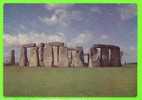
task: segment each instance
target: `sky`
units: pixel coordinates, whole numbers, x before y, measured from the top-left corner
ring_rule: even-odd
[[[75,4],[21,4],[6,4],[4,7],[4,48],[5,60],[9,60],[10,50],[15,48],[16,52],[16,59],[18,59],[20,45],[33,42],[37,43],[44,42],[60,41],[65,43],[68,47],[83,46],[84,52],[88,52],[90,47],[94,44],[110,44],[119,46],[124,53],[122,60],[124,62],[137,62],[137,12],[136,5],[132,4]]]

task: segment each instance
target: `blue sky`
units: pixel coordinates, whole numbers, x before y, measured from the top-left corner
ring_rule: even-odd
[[[90,47],[94,44],[100,43],[105,44],[111,44],[120,46],[121,50],[124,52],[123,61],[131,62],[135,62],[137,57],[137,16],[136,5],[131,4],[127,5],[117,4],[65,4],[46,4],[29,5],[31,4],[26,5],[6,4],[4,11],[4,28],[5,56],[9,55],[11,49],[14,48],[18,51],[21,44],[33,42],[37,43],[43,42],[56,41],[60,41],[65,42],[67,46],[71,47],[78,46],[83,46],[86,53]],[[17,55],[18,57],[18,52]]]

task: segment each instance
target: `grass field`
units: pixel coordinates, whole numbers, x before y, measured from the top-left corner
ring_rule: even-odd
[[[118,67],[92,68],[46,68],[42,67],[32,68],[25,68],[27,67],[22,68],[14,66],[9,66],[4,68],[4,95],[7,96],[136,96],[136,90],[137,92],[136,85],[136,65],[126,65],[122,67]]]

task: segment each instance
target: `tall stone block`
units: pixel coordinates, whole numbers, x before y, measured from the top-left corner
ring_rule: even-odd
[[[11,50],[10,60],[10,64],[14,65],[15,63],[15,50]]]
[[[120,52],[120,48],[111,48],[111,62],[110,62],[112,66],[121,66],[121,61]]]
[[[44,54],[43,58],[44,56],[43,62],[44,60],[44,66],[47,67],[52,67],[53,65],[53,58],[54,60],[53,55],[52,46],[48,45],[45,45],[44,50]]]
[[[60,46],[59,49],[59,67],[69,67],[68,53],[68,49],[66,47]]]
[[[89,53],[85,53],[84,56],[84,65],[87,66],[89,65]]]
[[[72,53],[73,55],[72,66],[75,67],[83,67],[84,63],[82,59],[83,58],[84,58],[82,54],[82,49],[78,49],[78,48]]]
[[[75,67],[76,65],[76,50],[72,50],[71,53],[72,58],[71,59],[71,67]]]
[[[31,47],[30,50],[29,63],[30,68],[31,67],[35,67],[39,66],[39,61],[38,48],[36,47]]]
[[[101,48],[101,66],[108,66],[109,64],[109,48],[103,47],[105,48]]]
[[[89,68],[93,68],[93,65],[91,53],[89,53],[89,62],[88,66]]]
[[[58,46],[53,46],[53,55],[54,61],[53,62],[53,66],[57,67],[58,66],[59,54],[59,50]]]
[[[68,49],[68,59],[69,67],[71,67],[72,61],[72,51]]]
[[[100,66],[100,61],[101,57],[100,53],[101,54],[99,49],[95,48],[91,48],[90,50],[90,54],[89,67],[96,67]]]
[[[19,66],[27,66],[28,64],[27,49],[28,48],[22,47],[20,51],[19,64]]]
[[[43,63],[44,56],[43,58],[44,54],[44,43],[40,43],[39,48],[39,62],[40,66],[44,66],[44,61]]]

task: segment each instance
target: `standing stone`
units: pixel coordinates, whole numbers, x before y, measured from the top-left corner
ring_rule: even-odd
[[[15,50],[11,50],[10,60],[10,64],[14,65],[15,63]]]
[[[73,66],[76,67],[83,67],[84,63],[84,60],[83,57],[84,59],[83,54],[82,48],[77,48],[73,53]]]
[[[84,56],[84,62],[85,66],[88,66],[89,64],[89,53],[85,53]]]
[[[72,61],[72,50],[71,52],[70,48],[68,48],[68,59],[69,67],[71,67]]]
[[[56,67],[58,66],[58,56],[59,58],[58,50],[59,50],[58,46],[53,46],[53,56],[54,60],[53,63],[54,61],[53,66]]]
[[[89,63],[88,67],[91,68],[93,68],[93,63],[92,65],[93,61],[92,63],[92,57],[90,51],[89,54]]]
[[[76,63],[75,65],[76,61],[76,50],[72,50],[71,53],[71,58],[72,56],[71,61],[71,67],[75,67]]]
[[[101,66],[108,66],[109,64],[109,48],[105,47],[103,48],[101,48]]]
[[[43,55],[44,57],[44,43],[40,43],[39,48],[39,62],[40,66],[44,66],[43,57],[44,59]]]
[[[36,47],[31,47],[30,50],[29,63],[30,68],[31,67],[35,67],[39,66],[39,61],[38,48]]]
[[[90,54],[89,67],[96,67],[100,66],[100,57],[101,59],[100,55],[101,57],[100,53],[101,54],[99,49],[95,48],[91,48],[90,50]]]
[[[59,66],[62,67],[69,67],[68,53],[68,51],[67,47],[60,46],[59,49]]]
[[[52,46],[46,44],[44,50],[44,54],[43,58],[44,56],[43,62],[44,60],[44,66],[47,67],[52,67],[53,66],[53,62],[54,60],[53,55]]]
[[[20,57],[19,62],[19,66],[27,66],[28,64],[27,49],[28,48],[22,47],[20,51]]]
[[[120,52],[120,48],[114,47],[112,48],[111,49],[111,65],[114,66],[121,66],[121,61]]]

